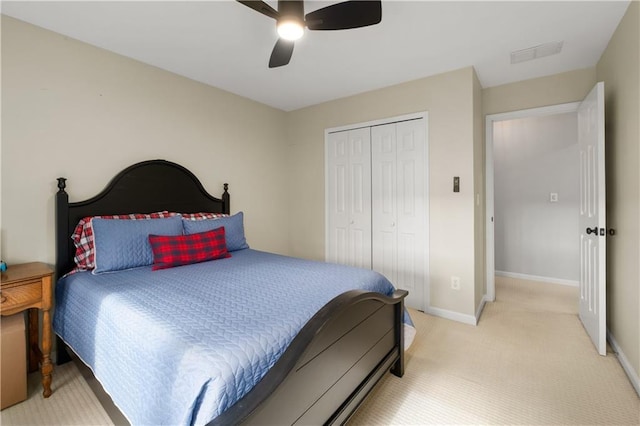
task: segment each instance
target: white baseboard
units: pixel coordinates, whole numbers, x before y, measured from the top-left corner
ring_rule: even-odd
[[[439,317],[471,325],[477,325],[476,317],[472,315],[463,314],[461,313],[444,309],[432,307],[428,307],[425,309],[425,313]]]
[[[624,354],[621,349],[611,332],[607,328],[607,338],[612,348],[616,354],[618,359],[629,379],[637,394],[640,396],[640,379],[637,372],[634,369],[634,368]]]
[[[495,273],[496,276],[501,276],[511,278],[521,279],[533,281],[545,282],[555,284],[578,287],[579,286],[579,282],[575,280],[571,280],[549,277],[538,276],[526,274],[501,271],[496,270]]]

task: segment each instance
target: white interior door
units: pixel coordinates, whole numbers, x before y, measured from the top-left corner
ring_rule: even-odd
[[[604,83],[599,82],[579,106],[578,111],[578,136],[580,156],[580,273],[579,288],[580,292],[579,313],[580,318],[600,355],[606,355],[606,241],[604,141]]]

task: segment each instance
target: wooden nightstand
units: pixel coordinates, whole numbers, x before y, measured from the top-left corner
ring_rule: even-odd
[[[28,310],[29,316],[28,340],[29,344],[29,372],[37,370],[39,361],[41,361],[41,367],[43,390],[43,396],[47,399],[51,394],[51,386],[53,367],[50,357],[52,343],[51,332],[51,318],[50,311],[52,303],[52,278],[54,271],[46,264],[37,262],[22,264],[10,265],[6,272],[2,272],[1,276],[0,299],[0,314],[4,316],[11,315]],[[38,344],[39,326],[39,320],[38,309],[43,311],[42,338],[41,350]]]

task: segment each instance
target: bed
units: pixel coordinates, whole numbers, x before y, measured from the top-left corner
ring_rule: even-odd
[[[411,323],[403,303],[408,292],[395,289],[384,277],[372,271],[293,258],[255,250],[234,241],[233,226],[225,226],[229,252],[214,260],[155,270],[152,265],[98,273],[83,271],[74,273],[76,248],[70,237],[82,217],[159,212],[224,214],[228,224],[237,224],[240,213],[232,215],[227,183],[220,199],[209,195],[193,173],[179,165],[162,159],[134,164],[117,174],[101,193],[86,201],[69,202],[65,178],[59,178],[56,199],[56,310],[54,314],[58,364],[69,360],[68,347],[88,366],[132,424],[341,424],[346,422],[374,386],[388,371],[401,378],[404,372],[404,328]],[[113,221],[95,219],[95,232],[113,239]],[[104,267],[107,257],[96,249],[96,270]],[[183,226],[197,227],[218,218],[192,222],[182,219]],[[121,255],[116,262],[128,261],[129,255]]]

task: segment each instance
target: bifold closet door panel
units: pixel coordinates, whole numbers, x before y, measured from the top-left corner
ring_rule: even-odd
[[[373,269],[383,274],[393,282],[396,287],[408,290],[407,306],[424,309],[424,288],[426,283],[427,263],[426,255],[427,207],[427,177],[426,128],[424,120],[411,120],[372,128],[372,249]]]
[[[372,172],[372,257],[373,269],[383,274],[397,287],[397,214],[397,195],[396,124],[372,127],[371,138]]]
[[[397,123],[397,239],[397,270],[398,282],[402,284],[401,288],[407,289],[410,293],[407,301],[408,305],[420,309],[424,309],[424,294],[427,277],[427,213],[428,199],[427,177],[426,128],[424,120],[416,120]]]
[[[369,128],[352,130],[332,133],[328,136],[327,147],[327,183],[328,187],[327,208],[327,261],[334,262],[371,269],[371,171],[370,132]]]

